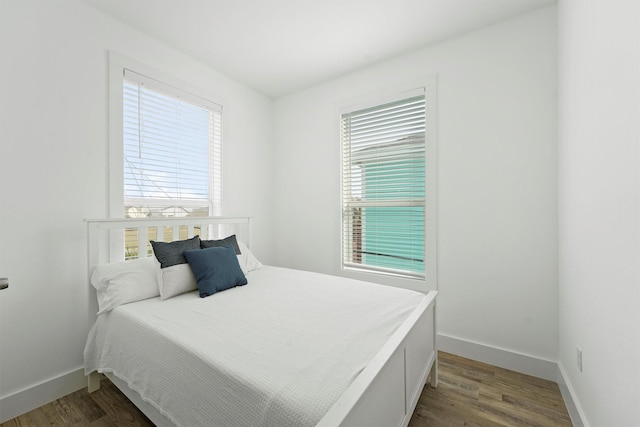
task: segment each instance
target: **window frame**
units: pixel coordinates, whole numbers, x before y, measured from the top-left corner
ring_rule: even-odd
[[[228,112],[224,101],[203,89],[114,52],[109,50],[108,54],[109,70],[109,143],[108,180],[108,215],[112,218],[124,218],[125,199],[124,194],[124,145],[123,100],[124,74],[127,70],[153,80],[154,84],[158,84],[160,89],[174,88],[185,95],[186,101],[190,98],[203,100],[219,106],[223,115],[222,120],[222,133],[219,153],[216,153],[217,163],[211,170],[219,184],[219,193],[209,195],[209,201],[213,206],[209,206],[209,215],[222,215],[223,166],[222,155],[224,141],[226,140],[224,118]]]
[[[339,239],[340,249],[339,270],[344,276],[423,291],[429,289],[437,289],[437,220],[436,216],[437,208],[436,203],[437,199],[436,140],[437,131],[436,114],[436,76],[429,76],[414,82],[379,92],[372,95],[362,97],[354,102],[344,103],[338,106],[337,113],[340,166]],[[383,269],[355,266],[346,262],[345,249],[344,206],[343,193],[345,182],[343,167],[342,114],[346,112],[356,111],[411,97],[421,92],[425,97],[425,191],[424,214],[424,275],[406,274],[390,271]]]

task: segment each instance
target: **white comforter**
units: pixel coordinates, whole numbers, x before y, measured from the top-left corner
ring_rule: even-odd
[[[85,372],[112,372],[178,426],[312,426],[318,422],[425,296],[421,293],[319,274],[274,267],[265,267],[247,274],[248,285],[228,290],[203,299],[193,292],[162,301],[156,298],[124,305],[100,316],[91,331],[85,349]]]

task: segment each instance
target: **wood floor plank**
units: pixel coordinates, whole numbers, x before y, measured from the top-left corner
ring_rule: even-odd
[[[43,411],[50,426],[62,427],[66,425],[65,421],[60,415],[57,411],[55,406],[53,402],[47,404],[40,407]]]
[[[117,426],[116,422],[112,420],[109,416],[105,416],[95,421],[90,424],[90,427],[113,427]]]
[[[37,408],[27,414],[28,424],[30,426],[38,427],[39,426],[45,426],[49,424],[45,411],[41,408]]]
[[[76,407],[72,401],[71,396],[73,395],[69,395],[64,397],[53,402],[53,405],[57,413],[62,419],[65,425],[82,425],[83,421],[86,425],[88,422],[84,417],[81,411]]]
[[[555,383],[445,353],[439,352],[439,385],[436,389],[428,385],[424,388],[408,427],[571,427],[571,422],[558,387]],[[1,424],[0,427],[82,426],[101,427],[139,426],[148,427],[154,426],[109,380],[103,379],[100,390],[90,394],[84,389],[69,395]]]
[[[103,379],[101,383],[101,388],[90,395],[96,402],[110,417],[118,426],[154,426],[140,410],[119,391],[116,386],[107,379]]]
[[[83,390],[80,390],[68,396],[71,405],[78,409],[78,411],[82,414],[84,419],[89,423],[93,422],[100,419],[106,415],[105,411],[101,408],[91,396]]]

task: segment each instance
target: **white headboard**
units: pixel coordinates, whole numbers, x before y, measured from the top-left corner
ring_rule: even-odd
[[[126,259],[152,255],[149,240],[162,241],[172,241],[186,239],[199,234],[202,240],[219,239],[235,234],[250,248],[250,217],[173,217],[169,218],[87,219],[88,256],[87,283],[90,289],[89,296],[90,319],[94,319],[97,311],[97,303],[95,291],[89,283],[90,276],[95,266],[102,264],[122,261]],[[125,252],[125,240],[134,245],[129,244]]]

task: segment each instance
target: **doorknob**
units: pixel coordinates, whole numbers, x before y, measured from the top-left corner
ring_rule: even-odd
[[[5,289],[9,287],[9,283],[8,278],[0,278],[0,290],[1,290]]]

